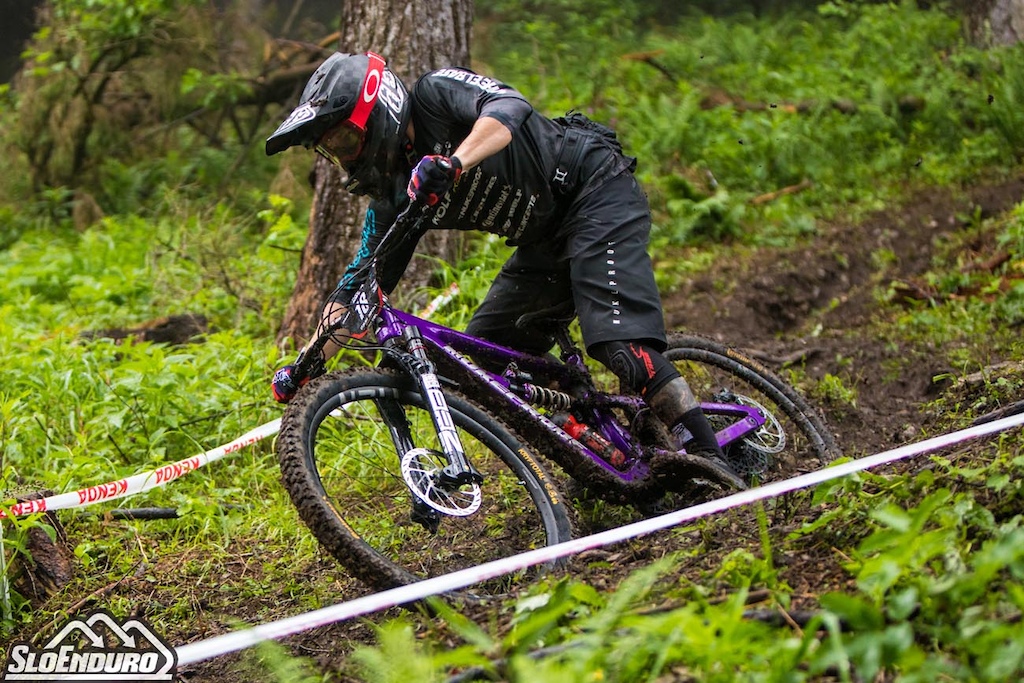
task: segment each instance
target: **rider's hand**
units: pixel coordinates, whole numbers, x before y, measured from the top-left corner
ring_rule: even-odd
[[[462,171],[462,166],[457,157],[447,157],[439,155],[429,155],[422,158],[413,170],[407,189],[407,193],[412,200],[422,202],[432,207],[439,201],[440,197],[452,187]]]
[[[300,381],[297,382],[294,378],[296,365],[287,365],[278,370],[274,375],[272,381],[272,390],[273,398],[279,403],[288,403],[295,395],[301,387],[309,381],[309,377],[305,377]]]

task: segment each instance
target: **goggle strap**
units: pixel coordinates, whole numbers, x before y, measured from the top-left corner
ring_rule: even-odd
[[[366,131],[366,123],[377,99],[386,63],[382,57],[372,52],[366,52],[369,61],[368,68],[362,83],[357,101],[349,120],[354,125],[361,131]]]

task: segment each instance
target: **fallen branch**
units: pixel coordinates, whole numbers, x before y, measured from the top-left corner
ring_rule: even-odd
[[[964,387],[976,387],[993,381],[997,376],[1002,377],[1024,373],[1024,363],[1015,361],[1004,361],[984,368],[977,372],[965,376],[956,381],[954,385],[954,389],[960,389]]]
[[[808,179],[806,179],[797,184],[785,187],[778,190],[757,196],[750,200],[751,205],[761,205],[775,200],[783,196],[794,194],[813,187],[813,182]]]

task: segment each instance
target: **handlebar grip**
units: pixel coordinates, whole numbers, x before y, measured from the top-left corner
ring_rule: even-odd
[[[294,364],[293,377],[296,382],[300,382],[308,378],[311,379],[323,374],[325,370],[325,363],[322,352],[321,347],[315,347],[310,346],[303,349],[298,355]]]

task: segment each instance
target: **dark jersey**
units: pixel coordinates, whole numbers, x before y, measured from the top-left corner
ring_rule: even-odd
[[[462,175],[454,188],[441,199],[431,219],[431,227],[451,229],[477,229],[505,236],[512,245],[537,243],[550,233],[549,227],[557,209],[551,185],[564,128],[536,112],[520,93],[507,85],[462,69],[443,69],[426,75],[417,82],[412,93],[412,118],[416,132],[415,149],[417,156],[428,154],[450,155],[467,135],[478,118],[490,116],[505,125],[512,134],[512,142],[505,148]]]
[[[442,69],[423,75],[410,92],[413,124],[416,135],[413,154],[417,160],[427,155],[451,156],[482,116],[499,120],[512,134],[512,141],[501,151],[462,174],[455,186],[440,199],[428,221],[427,228],[478,230],[500,234],[512,246],[554,243],[560,238],[558,226],[567,201],[556,193],[554,178],[565,127],[535,111],[522,94],[510,86],[464,69]],[[409,201],[404,192],[409,175],[395,182],[396,194],[392,201],[373,200],[368,210],[359,251],[343,275],[340,299],[345,300],[361,281],[359,274],[402,207]],[[386,292],[392,291],[416,250],[416,240],[410,240],[378,264],[378,280]],[[627,168],[632,160],[619,156],[613,172]],[[604,146],[602,158],[610,154]]]
[[[467,136],[479,117],[491,117],[505,125],[512,134],[512,141],[507,147],[461,175],[456,185],[442,197],[430,218],[428,228],[486,231],[504,236],[513,245],[536,243],[550,237],[559,207],[551,182],[564,127],[536,112],[523,95],[510,86],[464,69],[447,68],[428,73],[418,80],[411,92],[412,120],[415,132],[414,155],[417,159],[430,154],[450,155]],[[342,279],[344,291],[352,292],[361,280],[359,272],[407,200],[403,192],[389,201],[373,200],[367,212],[360,249]],[[378,278],[387,292],[396,286],[415,250],[415,240],[411,240],[379,266]],[[404,189],[405,182],[394,184]]]

